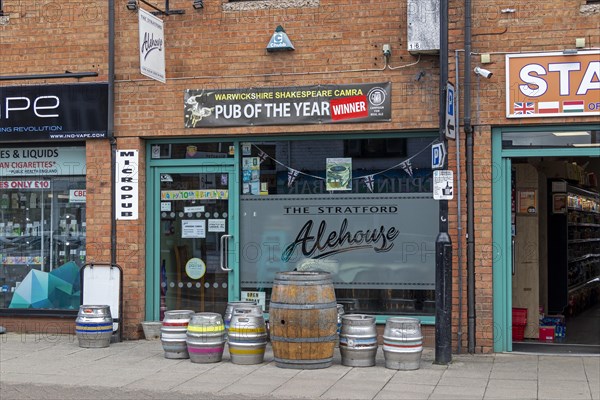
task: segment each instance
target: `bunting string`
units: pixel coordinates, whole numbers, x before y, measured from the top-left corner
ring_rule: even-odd
[[[404,172],[412,178],[413,176],[413,169],[411,161],[429,148],[438,141],[435,138],[434,140],[409,158],[403,160],[403,161],[381,171],[368,175],[352,177],[352,180],[359,180],[363,182],[372,193],[373,191],[375,176],[400,167]],[[259,147],[253,144],[252,146],[255,147],[258,151],[259,162],[262,164],[266,159],[270,159],[277,164],[288,170],[288,187],[291,187],[299,175],[303,175],[320,180],[325,180],[325,178],[300,171],[288,166],[276,159],[270,156]]]

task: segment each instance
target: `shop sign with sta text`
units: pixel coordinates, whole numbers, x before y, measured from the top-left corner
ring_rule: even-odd
[[[600,116],[600,50],[592,51],[579,51],[575,54],[551,53],[512,54],[506,56],[506,118],[555,117]]]

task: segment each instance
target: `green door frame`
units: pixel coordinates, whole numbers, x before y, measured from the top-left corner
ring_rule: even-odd
[[[160,261],[160,246],[154,246],[155,243],[160,243],[160,231],[157,227],[160,221],[160,201],[157,202],[156,191],[160,186],[160,173],[203,173],[218,172],[229,173],[229,234],[233,236],[229,248],[231,253],[229,258],[233,271],[229,272],[228,296],[230,300],[239,300],[239,262],[237,250],[239,241],[239,207],[238,184],[237,153],[234,158],[192,159],[178,159],[148,160],[146,171],[147,181],[146,194],[146,266],[156,266]],[[146,300],[145,315],[146,320],[160,320],[160,300],[159,296],[160,274],[160,268],[146,268],[145,291]],[[147,143],[147,154],[151,154],[149,147],[157,142]]]
[[[310,139],[302,135],[240,137],[232,138],[227,137],[167,139],[159,139],[146,142],[146,155],[151,154],[151,145],[160,144],[215,142],[231,142],[236,150],[233,158],[187,159],[152,159],[147,155],[146,162],[146,241],[145,316],[146,320],[159,320],[160,310],[159,288],[160,280],[160,268],[149,268],[160,261],[158,250],[152,248],[153,243],[157,243],[159,232],[156,225],[157,217],[151,217],[159,214],[160,206],[153,195],[160,184],[160,172],[182,173],[186,167],[233,167],[231,179],[233,192],[230,192],[230,206],[236,221],[231,221],[235,244],[239,245],[239,173],[241,162],[241,157],[238,150],[242,142],[250,142],[272,140],[316,140],[339,139],[353,139],[364,138],[366,134],[371,138],[395,137],[399,132],[386,132],[382,133],[368,132],[335,134],[323,134]],[[229,286],[228,296],[230,301],[239,300],[239,269],[234,267],[234,274],[235,284]],[[408,131],[401,133],[401,137],[407,138],[414,137],[437,137],[437,133],[430,131]],[[423,325],[435,325],[435,317],[429,315],[413,316],[419,319]],[[377,323],[385,323],[388,316],[377,315]],[[235,261],[239,267],[238,253],[235,252]],[[229,246],[233,249],[238,247]]]
[[[502,149],[502,134],[510,132],[530,132],[588,130],[600,130],[598,125],[565,125],[558,126],[492,128],[492,164],[494,173],[492,177],[493,246],[493,318],[494,352],[512,352],[512,266],[511,221],[511,158],[535,157],[600,156],[598,148],[558,148],[536,149]]]

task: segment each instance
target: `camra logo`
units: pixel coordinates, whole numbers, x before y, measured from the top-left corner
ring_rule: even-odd
[[[374,106],[381,106],[385,101],[386,97],[386,93],[384,89],[379,87],[375,87],[368,91],[367,97],[370,104]]]

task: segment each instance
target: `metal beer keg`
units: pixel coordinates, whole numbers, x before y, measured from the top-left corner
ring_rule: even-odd
[[[386,368],[401,370],[415,370],[419,368],[421,355],[423,350],[421,329],[419,320],[415,318],[397,317],[389,317],[384,330],[383,341],[383,350]]]
[[[348,314],[342,316],[342,325],[340,335],[340,350],[342,365],[356,367],[366,367],[375,365],[378,346],[377,342],[376,321],[375,317],[361,314]]]
[[[207,312],[205,313],[197,313],[192,316],[188,324],[186,341],[188,354],[191,362],[198,363],[212,363],[221,362],[226,340],[225,337],[225,330],[223,320],[220,314]]]
[[[110,306],[106,305],[81,305],[76,320],[76,335],[78,339],[80,347],[87,348],[98,348],[109,347],[113,330],[113,320],[111,315]]]
[[[164,351],[165,358],[172,359],[184,359],[189,358],[189,354],[187,350],[187,345],[186,341],[188,324],[190,319],[195,312],[191,310],[173,310],[171,311],[167,311],[166,310],[161,329],[161,341]]]
[[[239,364],[258,364],[263,362],[267,340],[266,324],[261,310],[255,308],[234,308],[230,324],[228,337],[229,349],[232,363]]]

